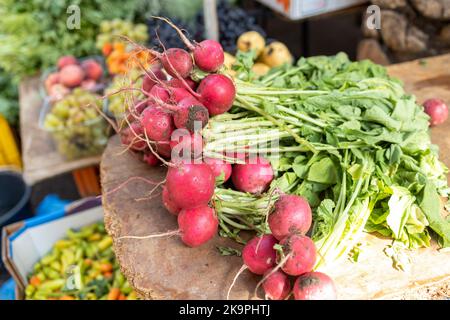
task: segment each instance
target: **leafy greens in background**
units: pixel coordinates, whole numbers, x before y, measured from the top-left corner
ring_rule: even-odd
[[[0,114],[13,126],[17,125],[19,113],[18,92],[17,85],[15,85],[12,78],[8,76],[5,72],[0,69]]]
[[[60,56],[70,54],[80,57],[96,53],[95,44],[96,35],[101,21],[116,18],[132,19],[143,5],[143,1],[137,0],[130,0],[125,2],[118,0],[64,0],[52,1],[30,0],[0,0],[0,62],[0,66],[13,77],[18,78],[34,74],[41,70],[53,65]],[[80,29],[69,30],[66,25],[66,21],[69,16],[67,10],[70,5],[77,5],[80,9]]]

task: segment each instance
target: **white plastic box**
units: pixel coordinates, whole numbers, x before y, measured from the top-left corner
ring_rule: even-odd
[[[257,0],[266,5],[272,9],[282,14],[292,20],[298,20],[339,10],[368,2],[367,0],[289,0]]]

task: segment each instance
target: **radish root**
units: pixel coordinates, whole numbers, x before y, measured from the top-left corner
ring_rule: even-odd
[[[247,266],[245,264],[241,266],[241,267],[233,279],[233,280],[228,290],[226,298],[228,301],[231,293],[231,291],[237,279],[243,271],[244,272],[247,268]]]
[[[122,236],[118,238],[118,240],[129,239],[143,240],[146,239],[161,237],[171,237],[176,235],[180,235],[180,230],[174,230],[166,232],[144,236]]]
[[[255,288],[253,296],[256,297],[257,297],[257,292],[259,288],[268,278],[269,277],[281,268],[284,264],[292,255],[292,253],[290,253],[284,257],[277,265],[275,268],[274,268],[266,275],[259,281]]]

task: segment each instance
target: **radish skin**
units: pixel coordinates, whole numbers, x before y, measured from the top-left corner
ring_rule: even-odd
[[[237,190],[244,192],[248,192],[254,194],[260,194],[267,190],[274,177],[274,173],[270,163],[268,160],[262,157],[259,157],[253,160],[254,163],[250,163],[249,159],[246,160],[247,164],[237,164],[233,166],[232,177],[233,183]]]
[[[178,77],[185,78],[189,76],[193,68],[193,64],[191,55],[185,50],[178,48],[169,48],[162,54],[160,59],[163,66],[167,73],[173,77],[177,78]]]
[[[255,237],[248,241],[242,251],[242,256],[244,263],[252,273],[262,275],[276,265],[276,252],[273,247],[278,241],[271,235],[264,235],[261,237]]]
[[[298,277],[295,281],[293,291],[295,300],[337,300],[337,294],[335,285],[332,279],[327,275],[323,273],[319,272],[308,272]]]
[[[448,108],[446,104],[442,100],[438,99],[429,99],[424,102],[424,110],[430,117],[430,126],[435,126],[443,123],[447,120],[448,116]]]
[[[295,234],[291,234],[279,242],[283,247],[283,252],[285,261],[281,267],[281,268],[287,275],[297,276],[307,272],[309,272],[313,269],[316,259],[316,249],[313,241],[308,237],[301,235]],[[282,257],[278,251],[277,256],[279,261],[283,260],[283,255]]]
[[[162,108],[154,107],[147,107],[143,112],[141,116],[141,124],[147,136],[150,140],[157,141],[168,141],[174,129],[173,119],[171,115],[163,110]]]
[[[197,247],[207,242],[217,234],[219,222],[214,210],[207,206],[201,206],[190,209],[182,209],[178,215],[178,223],[181,234],[181,239],[188,247]]]
[[[312,222],[312,214],[311,209],[307,201],[302,197],[295,195],[282,195],[276,203],[274,210],[270,215],[268,219],[269,226],[272,233],[276,239],[281,240],[290,234],[294,233],[305,234],[311,226]]]
[[[200,96],[200,102],[208,109],[210,116],[218,115],[226,112],[230,109],[233,104],[236,93],[236,89],[233,82],[227,76],[219,74],[210,74],[203,79],[198,87],[197,92]]]
[[[226,182],[231,176],[232,172],[232,168],[231,164],[224,161],[220,159],[214,158],[205,158],[203,161],[209,165],[216,179],[216,183],[221,176],[223,178],[222,183]]]
[[[162,201],[164,206],[167,210],[170,213],[176,216],[178,216],[178,215],[181,210],[182,209],[175,204],[174,204],[166,187],[166,186],[163,187],[162,196]]]
[[[169,167],[166,178],[166,185],[173,201],[179,207],[186,209],[207,205],[214,193],[215,181],[212,171],[209,166],[203,163],[198,164],[182,162],[178,162],[174,167]]]
[[[193,53],[194,60],[196,65],[202,70],[208,72],[215,72],[219,70],[222,66],[224,62],[224,52],[222,46],[216,41],[208,39],[209,40],[204,40],[194,46]]]
[[[262,286],[265,292],[265,296],[271,300],[282,300],[286,299],[289,295],[291,290],[291,285],[288,276],[283,272],[278,270],[272,273],[270,272],[273,270],[268,270],[264,275],[264,277],[267,277]]]

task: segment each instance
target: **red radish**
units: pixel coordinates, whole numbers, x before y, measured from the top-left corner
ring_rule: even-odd
[[[95,80],[89,79],[87,79],[83,81],[82,80],[81,87],[84,89],[90,91],[94,91],[97,86],[97,84]]]
[[[191,159],[197,159],[201,156],[202,152],[203,144],[203,139],[200,133],[190,133],[187,131],[180,130],[180,135],[177,129],[172,135],[170,143],[170,146],[172,150],[172,160],[175,161],[182,159],[186,160]]]
[[[179,101],[178,105],[178,109],[174,113],[174,123],[177,128],[184,128],[192,132],[197,131],[205,127],[209,120],[209,114],[207,109],[197,100],[193,96],[189,96]]]
[[[185,78],[189,76],[193,68],[193,64],[191,55],[185,50],[178,48],[169,48],[162,54],[160,59],[163,66],[167,73],[175,78],[180,77]]]
[[[170,159],[172,151],[171,152],[170,142],[168,141],[158,141],[156,144],[156,150],[155,150],[158,154],[167,159]]]
[[[181,208],[180,208],[175,204],[173,202],[168,191],[167,190],[166,186],[163,187],[162,196],[162,201],[165,207],[169,212],[170,213],[176,216],[178,215],[181,210]]]
[[[50,73],[45,80],[45,82],[44,84],[47,91],[47,92],[50,91],[51,86],[52,86],[55,84],[59,83],[60,79],[59,78],[59,73],[57,72],[52,72],[54,73]]]
[[[205,243],[214,237],[217,232],[219,223],[214,210],[206,205],[202,205],[193,208],[181,210],[178,215],[178,223],[179,229],[157,234],[142,236],[122,236],[118,238],[118,240],[127,239],[147,239],[159,237],[166,237],[175,235],[179,235],[184,244],[191,247],[196,247]],[[172,197],[174,194],[167,190],[168,194]]]
[[[137,151],[141,151],[145,149],[147,146],[146,142],[144,140],[140,140],[139,137],[143,138],[143,129],[139,122],[134,122],[129,125],[131,126],[124,129],[120,132],[120,134],[121,140],[124,145],[130,146],[130,149]]]
[[[160,162],[160,161],[154,154],[150,152],[145,152],[143,156],[143,161],[150,166],[157,166]]]
[[[182,31],[169,20],[165,18],[157,18],[164,21],[176,30],[179,35],[181,39],[193,54],[196,65],[201,69],[208,72],[214,72],[218,70],[223,64],[224,60],[224,53],[222,48],[220,44],[213,40],[205,40],[200,43],[194,45],[183,33]]]
[[[163,81],[167,79],[166,74],[161,70],[160,66],[153,66],[148,72],[148,74],[144,72],[144,76],[142,86],[143,91],[147,92],[148,94],[153,87],[153,86],[160,82],[158,81]]]
[[[142,112],[141,119],[141,124],[144,129],[144,131],[149,139],[155,141],[168,141],[174,129],[173,120],[171,115],[162,109],[157,107],[148,107]]]
[[[64,67],[63,67],[60,72],[60,82],[65,86],[71,88],[79,86],[82,82],[85,76],[83,69],[80,66],[76,65],[68,65]]]
[[[443,123],[447,120],[448,116],[448,108],[446,104],[442,100],[433,98],[434,99],[429,99],[424,102],[424,109],[426,113],[430,116],[430,124],[431,126],[435,126]]]
[[[219,223],[214,210],[207,206],[201,206],[193,208],[181,210],[178,215],[178,223],[182,242],[191,247],[196,247],[205,243],[214,237],[217,232]]]
[[[185,88],[185,85],[181,79],[176,78],[172,78],[169,82],[168,80],[168,85],[173,88]],[[197,83],[190,78],[185,78],[184,81],[191,89],[195,90],[197,86]]]
[[[171,87],[172,88],[168,89],[169,92],[172,100],[177,103],[184,99],[185,98],[193,98],[189,91],[183,88]]]
[[[306,272],[310,272],[313,268],[316,260],[316,249],[313,241],[309,237],[296,234],[291,234],[279,242],[283,247],[283,256],[280,256],[280,253],[277,253],[281,266],[282,270],[289,275],[295,276],[300,275]]]
[[[205,158],[204,161],[209,165],[212,170],[217,182],[219,178],[221,183],[223,183],[227,181],[230,177],[232,172],[232,168],[231,164],[226,162],[221,159],[213,158]]]
[[[150,91],[149,93],[151,97],[153,97],[163,102],[168,102],[170,99],[170,94],[168,90],[160,85],[154,85]]]
[[[197,164],[183,162],[179,162],[173,167],[169,167],[166,178],[166,185],[174,203],[178,206],[185,209],[193,208],[198,206],[207,205],[214,193],[215,181],[212,171],[209,166],[203,163]]]
[[[333,280],[327,275],[323,273],[319,272],[308,272],[298,277],[294,284],[293,292],[294,294],[295,300],[333,300],[337,299],[337,295],[335,286]]]
[[[260,194],[264,192],[269,186],[273,179],[274,175],[273,170],[269,161],[262,157],[258,157],[250,163],[248,159],[246,160],[246,164],[238,164],[234,165],[232,172],[232,179],[233,183],[237,190],[244,192],[248,192],[254,194]]]
[[[197,91],[200,96],[200,101],[205,105],[209,112],[212,116],[221,114],[227,112],[231,107],[234,101],[236,93],[236,89],[233,82],[227,76],[220,74],[210,74],[201,81]]]
[[[193,53],[194,60],[196,65],[202,70],[208,72],[214,72],[220,69],[224,62],[224,52],[222,46],[217,41],[211,40],[204,40],[194,46]]]
[[[58,59],[57,64],[58,69],[61,69],[65,67],[66,66],[70,65],[74,65],[78,64],[78,63],[77,59],[73,56],[69,55],[65,56],[63,56]]]
[[[273,273],[272,269],[267,271],[263,276],[267,279],[263,283],[263,288],[265,292],[266,297],[272,300],[283,300],[287,298],[291,290],[291,285],[288,276],[283,272],[278,270]]]
[[[242,256],[244,263],[251,272],[255,274],[262,275],[269,270],[275,266],[276,262],[276,252],[274,248],[273,248],[277,241],[272,235],[264,235],[261,237],[255,237],[248,241],[242,251]]]
[[[294,233],[305,234],[310,228],[312,221],[312,216],[311,209],[307,201],[302,197],[295,195],[288,195],[286,194],[281,196],[275,204],[274,211],[269,215],[268,221],[270,229],[275,238],[281,240],[290,234]]]
[[[103,69],[101,65],[96,61],[93,59],[87,59],[81,63],[81,67],[82,67],[87,77],[88,78],[96,81],[100,79],[102,77],[103,73]]]

